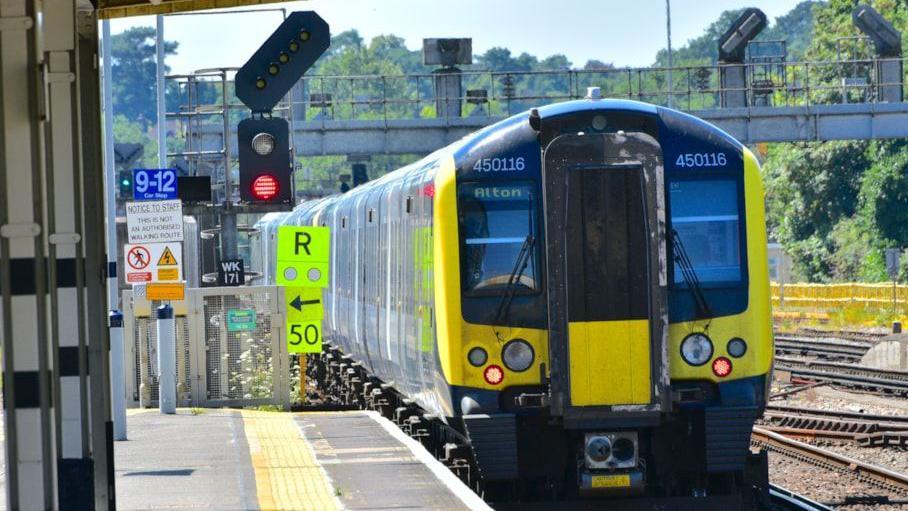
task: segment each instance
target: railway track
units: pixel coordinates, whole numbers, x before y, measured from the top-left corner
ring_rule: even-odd
[[[867,463],[815,446],[792,439],[778,433],[759,427],[754,427],[751,442],[752,446],[760,448],[841,474],[851,476],[862,482],[901,496],[908,496],[908,476],[885,468]]]
[[[854,442],[865,447],[908,447],[908,417],[875,415],[810,409],[788,406],[768,405],[764,414],[765,429],[794,438],[819,438]]]
[[[783,487],[771,483],[769,491],[771,502],[775,510],[780,511],[831,511],[831,508],[807,498],[807,497],[795,493]]]
[[[793,378],[826,382],[881,394],[908,396],[908,372],[862,367],[851,364],[780,356],[776,356],[775,370],[789,372]]]
[[[825,359],[852,362],[859,361],[873,345],[871,343],[808,337],[777,334],[775,338],[774,346],[777,355],[795,355],[815,357]]]
[[[865,331],[844,329],[840,330],[826,330],[817,328],[803,327],[798,329],[794,335],[803,337],[820,338],[831,338],[862,342],[876,343],[890,333],[887,332],[869,332]]]

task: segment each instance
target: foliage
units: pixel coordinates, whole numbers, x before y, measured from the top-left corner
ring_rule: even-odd
[[[770,147],[764,166],[767,195],[767,213],[770,237],[782,243],[793,259],[796,278],[817,282],[830,281],[883,281],[889,278],[885,270],[884,252],[887,247],[908,247],[908,143],[901,140],[879,140],[796,144],[777,144]],[[831,0],[813,7],[814,19],[813,35],[805,53],[810,60],[836,60],[853,40],[842,39],[859,35],[850,18],[855,4],[852,0]],[[908,5],[895,0],[878,0],[872,5],[900,31],[908,30]],[[816,70],[817,82],[838,80],[842,72],[856,70],[830,68]],[[843,99],[837,89],[818,93],[811,99],[838,102]],[[903,282],[908,275],[904,265],[900,274]]]
[[[113,108],[116,113],[141,124],[144,129],[157,121],[156,104],[156,62],[155,31],[153,27],[140,26],[131,28],[111,37],[111,67]],[[171,41],[164,41],[164,56],[175,54],[179,44]],[[171,108],[176,106],[174,97],[167,106]],[[171,98],[178,93],[173,88]]]

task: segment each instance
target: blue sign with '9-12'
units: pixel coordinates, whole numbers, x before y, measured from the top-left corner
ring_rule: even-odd
[[[133,185],[134,199],[139,200],[156,200],[177,199],[177,173],[175,169],[133,169]]]

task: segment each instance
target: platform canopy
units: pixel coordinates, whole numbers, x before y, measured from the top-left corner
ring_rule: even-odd
[[[150,2],[146,0],[95,0],[99,18],[106,19],[161,14],[168,14],[181,12],[228,8],[277,3],[283,2],[288,0],[161,0],[157,2]]]

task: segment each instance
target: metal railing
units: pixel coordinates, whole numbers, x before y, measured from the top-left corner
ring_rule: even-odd
[[[296,123],[311,123],[323,120],[375,120],[438,119],[436,105],[453,101],[461,105],[461,116],[504,117],[544,103],[583,98],[588,87],[599,87],[603,97],[630,99],[691,111],[716,109],[732,106],[758,106],[779,107],[882,102],[883,91],[904,91],[906,81],[904,59],[873,59],[791,62],[760,62],[672,67],[630,68],[498,72],[494,71],[467,71],[450,75],[435,73],[342,76],[328,75],[304,76],[293,93],[284,98],[275,113],[287,117],[294,113]],[[249,115],[248,110],[233,94],[233,83],[224,70],[202,70],[195,74],[167,77],[180,83],[188,100],[179,112],[167,112],[168,118],[180,120],[186,141],[185,149],[169,156],[185,155],[189,158],[223,158],[223,142],[215,149],[209,149],[194,141],[204,132],[223,131],[224,111],[230,111],[228,126]],[[459,97],[438,96],[434,82],[444,76],[459,76],[462,92]],[[743,71],[743,86],[731,86],[723,81],[723,74]],[[211,87],[210,95],[217,94],[217,101],[211,104],[201,102],[200,87]],[[727,98],[735,95],[744,99],[731,106]],[[890,69],[885,80],[881,71],[885,65]]]
[[[735,92],[746,94],[746,106],[804,106],[849,103],[872,103],[880,101],[880,91],[887,87],[905,88],[904,69],[895,80],[885,81],[879,77],[880,65],[887,63],[903,64],[902,59],[871,59],[827,62],[781,62],[671,67],[672,83],[668,83],[669,68],[621,68],[590,70],[564,70],[513,72],[470,71],[460,73],[463,93],[459,98],[435,96],[433,83],[439,74],[374,75],[358,76],[308,76],[303,78],[305,94],[301,99],[306,111],[306,120],[378,120],[435,118],[437,101],[460,100],[464,107],[463,115],[505,116],[545,103],[585,97],[587,87],[600,86],[603,97],[631,99],[661,105],[673,104],[675,108],[692,111],[723,107],[723,95]],[[729,87],[722,84],[722,70],[737,68],[745,70],[745,87]]]

